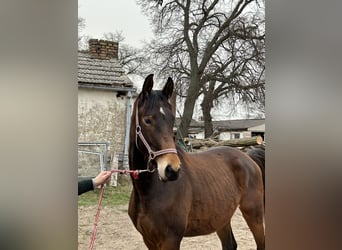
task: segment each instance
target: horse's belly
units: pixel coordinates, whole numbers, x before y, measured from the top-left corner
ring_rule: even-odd
[[[223,227],[225,225],[230,221],[232,214],[230,213],[223,213],[224,210],[222,210],[221,213],[212,214],[208,215],[203,215],[203,217],[199,218],[189,218],[184,236],[193,236],[204,235],[212,233]]]
[[[215,232],[230,222],[231,218],[235,211],[238,205],[236,201],[227,199],[214,200],[207,200],[203,199],[201,200],[196,200],[193,204],[188,216],[186,228],[184,236],[192,236],[209,234]]]
[[[195,236],[204,235],[212,233],[216,231],[214,228],[215,227],[209,226],[211,225],[201,223],[201,221],[197,220],[199,221],[192,221],[191,224],[186,230],[184,234],[185,237],[190,237]]]

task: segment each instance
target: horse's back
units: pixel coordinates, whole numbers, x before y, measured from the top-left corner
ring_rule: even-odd
[[[188,166],[190,169],[189,171],[197,173],[197,175],[207,174],[216,176],[217,175],[228,174],[236,176],[240,173],[247,174],[251,174],[256,175],[259,170],[257,166],[254,161],[247,157],[245,153],[236,148],[225,146],[221,146],[217,147],[213,147],[207,150],[199,152],[191,153],[187,153],[185,157],[181,157],[182,165]],[[199,171],[202,173],[198,173]]]

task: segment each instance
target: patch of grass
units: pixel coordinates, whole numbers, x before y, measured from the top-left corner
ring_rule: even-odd
[[[118,185],[117,187],[107,186],[105,188],[103,196],[102,203],[103,206],[110,205],[123,205],[128,204],[132,188],[132,186],[130,183],[126,183],[123,185]],[[100,189],[95,189],[97,190],[87,192],[83,194],[78,197],[78,206],[82,206],[97,205],[99,200],[100,194]]]

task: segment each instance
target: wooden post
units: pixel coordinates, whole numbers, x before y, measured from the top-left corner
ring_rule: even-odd
[[[259,145],[263,143],[263,140],[261,136],[258,136],[254,137],[244,138],[238,139],[219,141],[215,141],[211,139],[193,139],[185,138],[184,140],[187,145],[191,144],[194,149],[198,149],[202,147],[224,146],[239,147],[244,147],[248,146]]]
[[[112,152],[111,157],[112,161],[111,162],[111,170],[117,170],[118,168],[118,157],[114,154]],[[115,172],[113,173],[112,174],[110,183],[112,187],[113,186],[117,187],[118,174],[119,173]]]

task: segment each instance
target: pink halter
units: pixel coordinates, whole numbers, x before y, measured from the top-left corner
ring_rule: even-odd
[[[164,149],[157,151],[153,151],[146,140],[142,133],[141,126],[139,125],[138,108],[138,103],[136,106],[136,146],[138,147],[137,139],[138,135],[139,137],[145,146],[148,151],[149,155],[148,162],[149,162],[157,157],[157,156],[170,153],[177,154],[177,150],[173,148]]]

